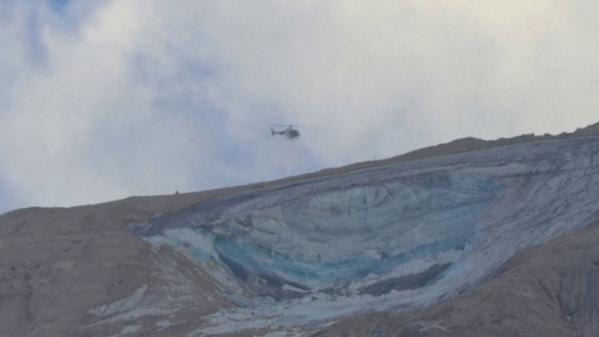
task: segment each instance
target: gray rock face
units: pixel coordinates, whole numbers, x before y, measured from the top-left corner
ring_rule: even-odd
[[[191,194],[127,199],[111,203],[65,209],[25,209],[0,216],[0,336],[205,336],[209,335],[330,336],[591,336],[597,329],[598,226],[589,225],[599,218],[599,141],[593,126],[570,135],[536,137],[530,136],[492,142],[467,139],[378,162],[359,164],[269,183]]]

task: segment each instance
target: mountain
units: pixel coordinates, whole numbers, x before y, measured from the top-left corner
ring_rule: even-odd
[[[519,137],[489,141],[467,138],[383,160],[361,163],[265,183],[196,193],[130,198],[103,204],[65,208],[17,210],[0,216],[0,336],[38,336],[350,336],[595,336],[599,323],[599,123],[569,134]]]

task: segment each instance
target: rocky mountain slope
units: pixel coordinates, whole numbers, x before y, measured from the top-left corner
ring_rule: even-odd
[[[599,225],[599,161],[599,125],[595,125],[570,134],[520,137],[491,141],[468,138],[381,161],[362,163],[260,184],[189,194],[131,198],[104,204],[60,209],[22,209],[0,216],[0,336],[310,336],[594,336],[598,320]]]

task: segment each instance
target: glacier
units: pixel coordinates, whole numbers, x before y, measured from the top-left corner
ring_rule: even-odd
[[[212,199],[180,212],[159,215],[135,228],[135,233],[154,245],[169,245],[186,254],[217,280],[221,293],[236,304],[235,308],[222,310],[207,317],[197,336],[254,328],[264,328],[292,333],[297,326],[324,325],[346,315],[373,310],[402,310],[430,304],[476,286],[522,248],[538,244],[588,224],[599,215],[599,172],[596,158],[599,151],[599,137],[549,140],[370,167],[328,177],[312,177],[273,188],[266,188]]]

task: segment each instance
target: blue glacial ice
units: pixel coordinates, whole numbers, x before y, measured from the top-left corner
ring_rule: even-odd
[[[338,290],[360,292],[360,285],[399,276],[411,270],[406,265],[416,260],[425,261],[419,268],[426,269],[438,263],[448,265],[461,255],[474,235],[484,213],[501,188],[492,179],[468,175],[440,173],[413,177],[369,186],[357,186],[284,202],[267,208],[225,214],[216,225],[166,230],[166,237],[175,245],[188,248],[191,255],[201,261],[219,264],[245,283],[254,282],[254,289],[273,296],[282,297],[321,290],[333,291]],[[281,292],[284,288],[296,290],[286,294]],[[386,282],[389,292],[393,288]]]
[[[139,231],[150,243],[172,245],[190,256],[217,280],[226,294],[241,306],[235,309],[219,312],[211,316],[202,334],[276,325],[288,326],[331,319],[366,310],[388,310],[428,304],[477,284],[519,250],[588,224],[599,214],[599,167],[595,159],[599,149],[599,140],[593,138],[517,145],[372,168],[351,173],[303,181],[284,187],[216,199],[180,213],[155,217]]]

